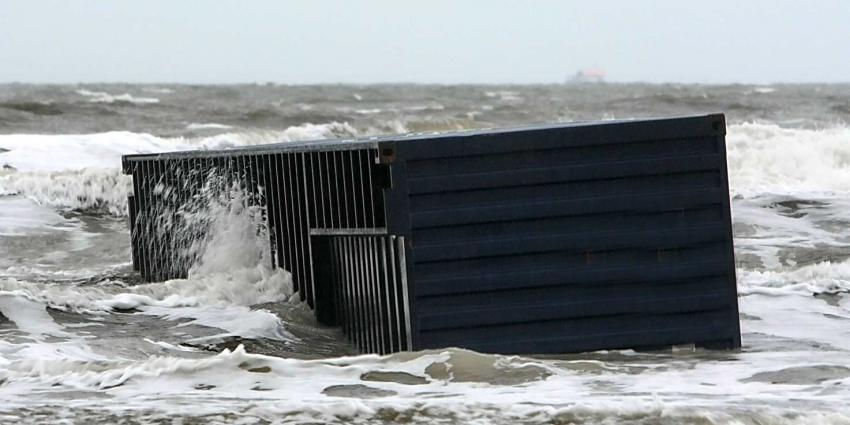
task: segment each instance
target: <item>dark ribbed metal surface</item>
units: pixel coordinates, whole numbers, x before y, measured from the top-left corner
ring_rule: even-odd
[[[656,347],[690,343],[713,347],[736,347],[740,345],[724,136],[725,126],[722,114],[671,119],[558,125],[519,129],[374,138],[367,140],[304,142],[221,151],[126,156],[123,169],[134,178],[134,194],[129,200],[135,266],[148,281],[182,277],[195,259],[182,254],[186,238],[169,230],[181,224],[179,211],[215,176],[222,192],[235,183],[247,194],[247,204],[260,208],[276,265],[291,271],[296,289],[323,323],[339,325],[362,351],[383,353],[409,349],[458,346],[489,352],[566,352],[609,348]]]
[[[238,151],[198,152],[196,157],[184,153],[125,157],[125,171],[133,174],[134,194],[130,199],[132,237],[136,268],[146,280],[154,281],[185,277],[195,258],[186,258],[186,246],[204,231],[175,236],[174,229],[181,228],[181,209],[193,201],[204,202],[201,196],[217,197],[235,189],[243,190],[246,206],[261,207],[274,263],[292,273],[293,282],[302,299],[313,305],[313,267],[310,256],[309,229],[358,228],[384,227],[382,182],[373,179],[381,165],[374,163],[378,152],[374,149],[354,149],[337,151],[289,152],[265,152],[247,153]],[[201,191],[206,184],[208,189],[204,195]]]
[[[382,228],[371,231],[344,230],[338,231],[313,231],[313,259],[324,267],[317,267],[316,285],[317,295],[316,314],[321,322],[331,325],[339,325],[357,347],[364,352],[388,353],[410,349],[410,323],[408,305],[407,280],[404,253],[404,237],[385,234]]]
[[[406,163],[410,234],[413,241],[411,282],[416,316],[413,338],[418,349],[458,345],[486,352],[551,352],[578,351],[606,348],[651,347],[687,343],[731,347],[740,345],[725,156],[723,116],[678,120],[625,123],[440,139],[429,143],[397,144],[396,156]]]

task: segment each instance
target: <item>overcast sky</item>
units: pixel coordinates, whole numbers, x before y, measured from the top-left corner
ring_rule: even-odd
[[[173,82],[196,83],[274,82],[282,83],[383,82],[456,83],[558,83],[581,68],[601,67],[613,81],[690,82],[850,82],[850,0],[801,0],[624,1],[443,1],[439,0],[407,1],[280,1],[276,0],[204,1],[144,0],[132,1],[82,1],[0,0],[0,82]]]

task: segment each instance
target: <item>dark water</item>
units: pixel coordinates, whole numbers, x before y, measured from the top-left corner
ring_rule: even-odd
[[[378,85],[374,86],[329,85],[323,86],[242,85],[228,86],[163,85],[149,86],[115,84],[67,86],[0,84],[0,132],[66,134],[103,132],[119,130],[167,136],[186,136],[198,133],[185,129],[189,123],[219,123],[239,128],[280,130],[305,123],[346,122],[359,129],[373,129],[379,132],[395,132],[402,128],[410,132],[500,126],[544,122],[682,115],[710,112],[726,112],[731,122],[771,122],[785,126],[815,128],[844,123],[850,118],[850,85],[780,85],[767,87],[744,85],[657,85],[635,84],[505,86]]]
[[[620,84],[523,86],[428,86],[424,85],[326,86],[238,85],[240,86],[112,85],[0,85],[0,423],[488,423],[771,424],[850,423],[850,297],[850,85],[721,86]],[[725,111],[729,124],[727,138],[744,348],[739,352],[709,352],[684,349],[655,353],[619,351],[557,356],[494,356],[456,349],[378,356],[357,356],[338,330],[317,325],[309,309],[292,300],[287,272],[270,268],[263,254],[268,246],[245,210],[222,208],[205,211],[217,226],[204,263],[188,279],[143,285],[131,271],[124,203],[131,184],[119,171],[120,154],[170,150],[220,148],[281,141],[504,126],[543,122],[678,115]]]

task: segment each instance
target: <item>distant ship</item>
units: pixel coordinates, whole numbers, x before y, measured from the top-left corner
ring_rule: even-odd
[[[606,72],[604,69],[598,68],[587,68],[578,71],[578,72],[566,81],[569,83],[600,83],[605,82]]]

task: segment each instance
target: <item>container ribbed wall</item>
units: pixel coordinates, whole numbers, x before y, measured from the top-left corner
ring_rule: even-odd
[[[666,122],[630,122],[589,127],[556,128],[441,139],[427,143],[398,144],[397,156],[405,161],[413,260],[411,278],[415,300],[414,340],[418,349],[456,345],[489,352],[557,352],[696,343],[700,345],[733,347],[740,345],[722,115],[706,118]]]

